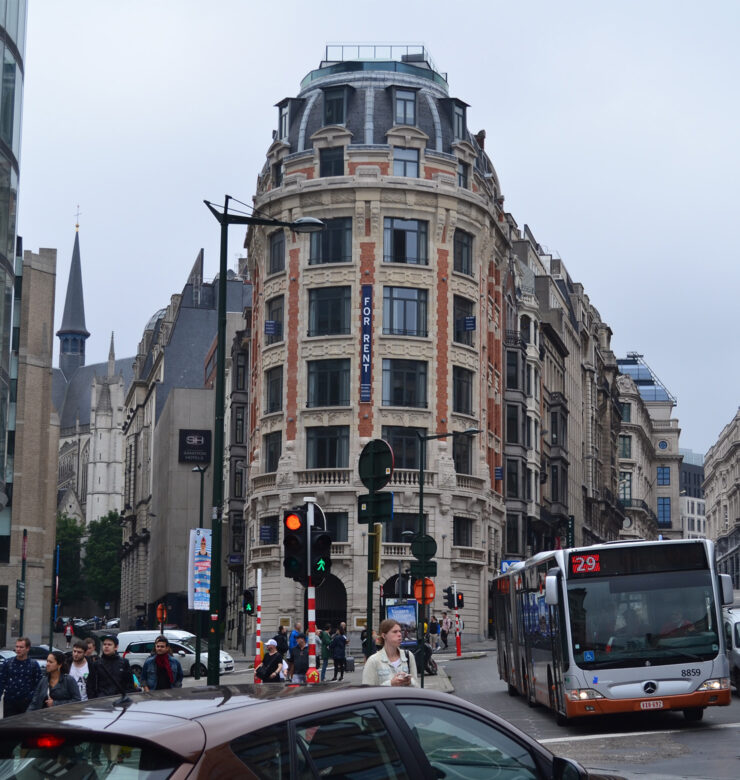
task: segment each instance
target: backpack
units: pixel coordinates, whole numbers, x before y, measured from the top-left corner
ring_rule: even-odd
[[[279,633],[274,636],[274,640],[276,641],[277,645],[277,649],[280,654],[283,655],[288,651],[288,643],[285,634]]]

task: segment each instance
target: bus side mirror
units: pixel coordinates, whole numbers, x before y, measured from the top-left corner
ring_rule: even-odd
[[[556,575],[547,575],[545,582],[545,603],[548,605],[556,605],[559,603],[558,592],[558,583]]]
[[[719,577],[721,585],[722,595],[722,606],[729,606],[733,605],[734,601],[733,584],[731,576],[728,574],[720,574]]]

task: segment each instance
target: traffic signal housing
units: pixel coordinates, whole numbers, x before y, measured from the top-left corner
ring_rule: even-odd
[[[373,530],[368,533],[369,544],[371,545],[369,558],[371,562],[369,568],[369,572],[373,578],[373,581],[377,581],[380,577],[381,569],[382,535],[382,523],[374,523]]]
[[[463,593],[461,592],[457,592],[457,609],[462,609],[464,606],[464,600]]]
[[[255,604],[255,589],[251,588],[248,588],[243,591],[243,611],[249,616],[254,615],[256,607]]]
[[[330,534],[325,530],[314,527],[311,530],[311,544],[310,549],[311,557],[309,573],[312,581],[312,585],[317,585],[322,583],[325,578],[331,571],[331,548],[332,540]]]
[[[445,605],[450,609],[455,609],[455,601],[452,586],[448,586],[444,591],[445,595]]]
[[[308,563],[307,557],[308,530],[307,513],[305,507],[297,507],[283,512],[283,544],[284,556],[283,560],[284,576],[304,584],[306,584]]]

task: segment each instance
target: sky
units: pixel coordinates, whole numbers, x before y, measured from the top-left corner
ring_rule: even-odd
[[[495,165],[509,210],[520,226],[528,224],[540,244],[559,257],[610,326],[617,356],[638,351],[676,399],[682,447],[705,453],[734,416],[740,402],[740,362],[737,345],[740,267],[736,228],[740,197],[739,2],[709,0],[700,6],[680,0],[624,0],[619,3],[475,0],[455,5],[435,0],[354,4],[284,0],[278,5],[244,0],[29,0],[18,227],[26,250],[58,249],[55,327],[60,325],[78,209],[87,330],[87,364],[106,360],[113,330],[117,357],[134,356],[148,318],[181,291],[200,248],[205,248],[205,278],[217,275],[220,228],[202,201],[222,202],[225,193],[250,204],[277,119],[276,102],[298,93],[302,77],[318,66],[329,43],[405,43],[425,45],[439,70],[447,73],[451,95],[468,102],[468,128],[487,131],[486,150]],[[231,227],[228,265],[235,268],[243,243],[243,229]]]

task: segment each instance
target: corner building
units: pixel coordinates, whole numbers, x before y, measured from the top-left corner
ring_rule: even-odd
[[[381,584],[386,595],[395,595],[399,577],[412,561],[409,541],[418,524],[421,436],[480,428],[482,433],[425,441],[424,508],[428,532],[437,540],[437,596],[430,609],[438,616],[443,608],[443,588],[455,581],[465,596],[465,633],[484,636],[488,630],[488,582],[498,570],[505,510],[495,469],[502,467],[501,416],[501,273],[510,252],[509,225],[496,172],[484,149],[485,132],[474,135],[467,128],[467,104],[449,94],[447,81],[421,47],[329,47],[326,61],[304,78],[298,96],[278,102],[278,124],[253,204],[259,214],[285,221],[311,216],[326,221],[324,232],[301,236],[282,229],[250,228],[246,240],[248,271],[253,282],[250,489],[245,508],[248,545],[244,586],[256,584],[256,568],[262,568],[262,619],[265,633],[303,615],[304,590],[282,575],[282,511],[313,495],[324,510],[332,538],[333,573],[317,591],[317,624],[346,620],[350,632],[359,632],[366,618],[367,527],[357,523],[357,497],[365,492],[356,468],[363,446],[374,437],[388,440],[395,454],[393,521],[384,525]]]

